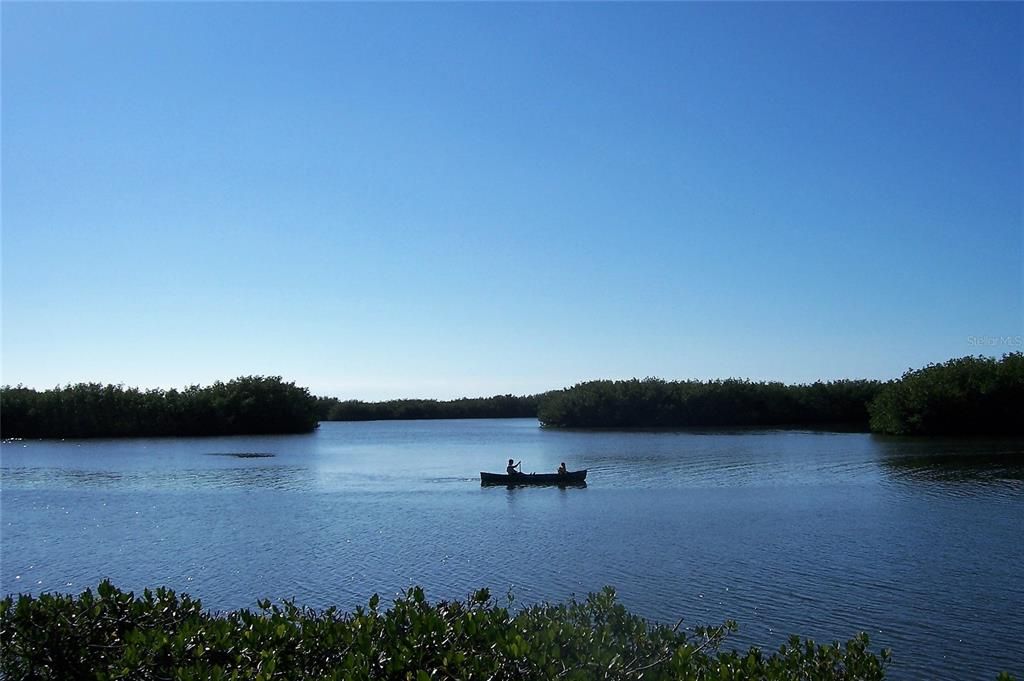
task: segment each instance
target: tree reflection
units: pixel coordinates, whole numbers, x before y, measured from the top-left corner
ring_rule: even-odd
[[[883,452],[882,469],[895,480],[922,483],[963,483],[1008,484],[1019,486],[1024,480],[1024,442],[1019,439],[982,439],[930,438],[923,440],[879,437],[875,439]]]

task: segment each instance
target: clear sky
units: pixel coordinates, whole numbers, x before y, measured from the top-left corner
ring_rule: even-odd
[[[169,388],[251,374],[281,375],[320,394],[365,399],[533,393],[593,378],[753,378],[797,382],[846,377],[892,378],[909,368],[958,356],[1018,351],[1024,328],[1024,4],[789,4],[68,4],[2,3],[2,382],[43,388],[83,380]]]

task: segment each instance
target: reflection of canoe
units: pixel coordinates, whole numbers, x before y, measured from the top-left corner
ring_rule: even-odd
[[[548,474],[520,474],[514,475],[480,472],[481,485],[581,485],[585,484],[587,469],[577,471],[572,471],[561,474],[556,473]]]

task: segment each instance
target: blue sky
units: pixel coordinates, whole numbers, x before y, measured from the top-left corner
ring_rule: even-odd
[[[791,4],[2,4],[2,381],[43,388],[78,380],[173,388],[249,374],[281,375],[321,394],[368,399],[533,393],[593,378],[753,378],[797,382],[846,377],[892,378],[911,367],[964,355],[1017,351],[1024,328],[1024,51],[1024,4]]]

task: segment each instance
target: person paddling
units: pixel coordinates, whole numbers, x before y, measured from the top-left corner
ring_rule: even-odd
[[[511,476],[517,475],[521,475],[521,471],[516,469],[520,467],[521,461],[517,463],[513,464],[513,459],[509,458],[506,470],[507,474]]]

